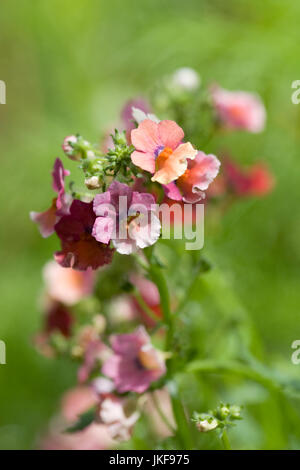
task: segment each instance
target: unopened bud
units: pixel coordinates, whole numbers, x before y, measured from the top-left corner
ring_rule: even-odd
[[[92,190],[100,188],[101,185],[100,184],[98,176],[91,176],[93,177],[86,178],[85,181],[85,185],[86,185],[88,189]]]
[[[214,419],[207,419],[199,420],[196,424],[197,429],[201,432],[208,432],[213,430],[217,428],[219,424],[217,420],[217,419],[212,418]]]
[[[62,145],[62,148],[64,152],[70,159],[75,160],[79,160],[81,156],[79,151],[74,148],[74,144],[77,144],[78,140],[76,136],[75,135],[71,135],[66,137],[65,138]]]

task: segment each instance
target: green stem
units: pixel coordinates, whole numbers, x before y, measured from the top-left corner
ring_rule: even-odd
[[[135,289],[133,293],[134,298],[135,298],[139,305],[146,314],[148,316],[153,320],[154,320],[156,324],[160,322],[160,320],[158,316],[154,313],[144,300],[140,293]]]
[[[231,450],[231,447],[227,432],[225,429],[224,429],[221,436],[221,440],[223,444],[225,450]]]
[[[144,252],[149,264],[148,273],[151,279],[157,286],[160,296],[160,302],[163,313],[164,321],[167,327],[166,344],[166,351],[172,351],[174,339],[174,323],[173,321],[174,317],[172,314],[170,306],[170,298],[167,283],[161,268],[158,264],[153,265],[152,249],[150,250],[145,249]],[[184,408],[179,396],[177,385],[174,380],[169,383],[169,391],[170,391],[172,407],[177,429],[177,437],[182,448],[183,449],[189,449],[193,446],[191,438],[190,428],[187,419]],[[174,356],[168,361],[168,374],[173,376],[175,368]]]
[[[154,390],[154,392],[152,394],[152,399],[155,407],[161,419],[165,424],[173,435],[176,434],[176,430],[170,422],[166,416],[163,412],[161,408]]]

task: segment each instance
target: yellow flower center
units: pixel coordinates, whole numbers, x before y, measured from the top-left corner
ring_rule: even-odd
[[[166,161],[170,157],[173,152],[173,151],[171,148],[167,147],[165,147],[156,158],[156,171],[160,170],[164,165]]]

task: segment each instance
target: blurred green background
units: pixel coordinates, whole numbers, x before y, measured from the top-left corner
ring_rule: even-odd
[[[277,185],[272,194],[263,199],[254,199],[238,202],[224,217],[220,230],[206,236],[210,256],[221,267],[261,334],[268,361],[284,368],[289,368],[295,377],[299,376],[300,367],[290,365],[292,341],[300,338],[299,314],[300,300],[299,275],[300,249],[299,193],[300,179],[300,107],[291,103],[291,82],[300,78],[299,56],[300,22],[300,3],[293,0],[148,0],[109,0],[11,0],[0,5],[0,79],[7,83],[7,105],[0,105],[1,172],[1,205],[2,215],[1,250],[0,338],[7,344],[7,365],[0,365],[0,448],[32,448],[56,408],[61,392],[74,384],[75,370],[61,361],[50,361],[39,356],[32,346],[31,341],[40,324],[40,312],[36,301],[42,285],[41,268],[59,245],[55,237],[45,240],[40,237],[35,225],[29,222],[29,211],[47,208],[52,194],[49,174],[55,157],[61,155],[60,145],[65,135],[78,132],[94,142],[117,120],[124,101],[135,96],[146,94],[155,80],[181,66],[191,66],[199,72],[204,82],[216,81],[226,88],[256,91],[262,96],[267,108],[268,118],[266,131],[260,135],[234,134],[222,138],[216,145],[234,149],[234,158],[245,164],[261,160],[266,161],[276,177]],[[272,448],[287,445],[275,431],[273,439],[259,442],[258,436],[242,445]],[[276,425],[270,408],[269,430]]]

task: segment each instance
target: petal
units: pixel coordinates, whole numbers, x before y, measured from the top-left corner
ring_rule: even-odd
[[[58,218],[56,212],[56,207],[57,206],[53,205],[46,211],[42,212],[30,212],[30,217],[32,221],[38,224],[39,230],[42,236],[42,237],[46,238],[50,236],[54,231],[54,227],[58,220]]]
[[[131,203],[131,207],[135,205],[139,205],[144,206],[145,209],[150,210],[155,203],[155,199],[153,195],[149,193],[145,193],[133,192],[132,200]]]
[[[136,221],[139,221],[139,217],[133,220],[129,225],[128,231],[131,238],[135,241],[137,246],[142,249],[152,245],[157,241],[160,236],[161,228],[161,224],[159,218],[153,213],[149,214],[151,217],[151,223],[147,224],[142,223],[140,224]]]
[[[98,242],[91,236],[89,238],[77,241],[66,242],[62,241],[62,249],[60,252],[56,252],[54,256],[55,260],[63,267],[70,267],[81,271],[85,271],[89,268],[94,269],[94,270],[106,264],[108,264],[112,261],[113,251],[109,246]]]
[[[198,152],[197,156],[194,161],[189,161],[187,172],[183,176],[178,179],[177,184],[182,193],[184,202],[194,203],[204,198],[203,190],[204,192],[217,175],[220,167],[220,161],[212,154],[207,155],[202,152]]]
[[[165,193],[168,198],[176,201],[180,201],[182,200],[182,196],[178,188],[175,183],[176,182],[172,182],[167,185],[164,185],[164,189]]]
[[[158,125],[158,130],[161,142],[162,142],[165,147],[168,147],[173,149],[173,150],[180,144],[183,139],[184,135],[184,133],[180,126],[177,125],[176,122],[169,120],[162,120]]]
[[[131,135],[131,139],[132,143],[137,150],[145,152],[154,153],[156,148],[161,145],[161,141],[159,135],[158,128],[158,124],[151,120],[146,119],[140,123],[137,129],[132,130]]]
[[[110,217],[98,217],[95,221],[93,228],[92,235],[98,242],[102,242],[103,243],[108,244],[112,236],[114,229],[115,223],[114,225],[114,220]]]
[[[120,239],[122,240],[116,239],[115,239],[112,241],[113,245],[118,253],[126,255],[129,255],[136,252],[137,251],[137,247],[135,242],[134,240],[126,239],[128,240]]]
[[[149,172],[153,174],[155,171],[155,158],[154,154],[147,152],[134,151],[131,156],[131,159],[134,164],[144,170]]]
[[[156,181],[164,185],[167,185],[181,176],[186,171],[187,167],[187,159],[195,159],[197,152],[190,143],[180,144],[177,148],[164,163],[162,168],[155,173],[151,180]]]

